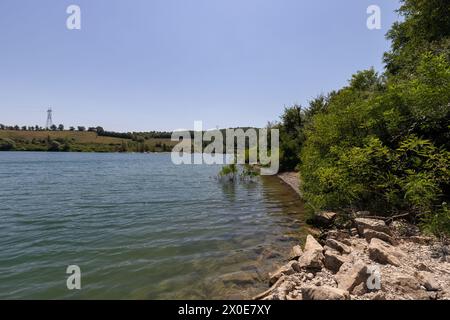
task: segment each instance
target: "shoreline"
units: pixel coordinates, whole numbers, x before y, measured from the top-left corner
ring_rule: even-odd
[[[269,289],[253,298],[255,300],[450,300],[450,245],[435,238],[422,235],[417,227],[404,221],[395,221],[388,225],[382,220],[362,217],[362,212],[353,217],[351,227],[344,229],[333,224],[331,228],[322,231],[319,237],[308,236],[303,248],[299,245],[294,246],[288,259],[288,263],[269,274]],[[338,214],[327,213],[325,219],[334,220]]]
[[[300,180],[299,173],[297,172],[284,172],[276,174],[278,175],[276,176],[282,181],[289,186],[303,199],[302,194],[300,190]]]
[[[357,212],[349,220],[346,227],[336,223],[340,215],[333,212],[325,212],[316,216],[315,222],[320,224],[322,228],[317,234],[312,227],[304,245],[297,244],[292,248],[289,256],[285,257],[288,263],[269,273],[268,289],[252,298],[255,300],[450,300],[450,243],[423,235],[417,227],[403,220],[398,220],[388,224],[383,220],[371,218],[369,212]],[[295,172],[287,172],[276,175],[279,179],[289,186],[301,197],[299,174]]]

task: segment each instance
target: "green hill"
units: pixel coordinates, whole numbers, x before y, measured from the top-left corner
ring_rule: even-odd
[[[101,136],[94,132],[68,131],[32,131],[10,130],[0,130],[0,150],[19,151],[62,151],[85,152],[157,152],[170,151],[172,146],[177,144],[169,139],[159,138],[148,138],[137,141],[130,139]]]

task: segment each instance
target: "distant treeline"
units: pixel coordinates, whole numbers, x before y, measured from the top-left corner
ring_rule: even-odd
[[[157,131],[143,132],[129,132],[125,133],[121,132],[105,131],[104,130],[98,131],[97,129],[97,133],[101,136],[105,136],[126,139],[130,139],[134,141],[141,141],[151,139],[170,139],[172,133],[170,132],[161,132]]]

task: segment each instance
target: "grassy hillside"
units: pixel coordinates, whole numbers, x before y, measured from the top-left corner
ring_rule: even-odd
[[[0,130],[0,150],[33,151],[63,151],[86,152],[153,152],[170,151],[175,142],[170,141],[170,139],[156,139],[152,138],[139,142],[128,139],[100,136],[94,132],[66,131],[27,131],[5,130]]]

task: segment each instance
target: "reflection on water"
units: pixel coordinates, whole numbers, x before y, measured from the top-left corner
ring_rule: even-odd
[[[0,153],[0,214],[2,218],[0,222],[0,298],[133,299],[189,299],[248,298],[267,288],[267,274],[279,265],[283,264],[291,247],[304,238],[306,228],[304,223],[303,206],[296,193],[275,177],[260,177],[253,183],[224,184],[215,179],[219,166],[174,166],[168,154],[79,154],[47,153]],[[78,264],[82,271],[82,291],[67,291],[65,268],[70,264]]]

